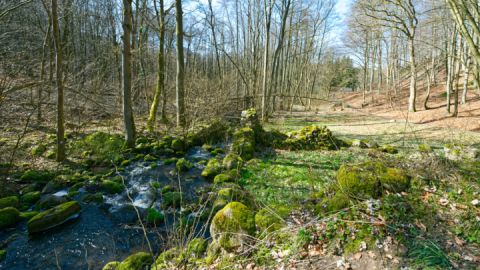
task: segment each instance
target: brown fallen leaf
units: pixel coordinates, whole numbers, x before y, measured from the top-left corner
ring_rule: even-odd
[[[368,256],[371,258],[376,258],[376,254],[372,251],[368,251]]]
[[[455,239],[455,243],[459,246],[460,246],[460,247],[465,245],[465,241],[461,239],[456,236],[455,235],[454,241]]]
[[[417,219],[415,221],[415,225],[424,232],[428,231],[427,230],[427,227]]]
[[[353,255],[353,257],[356,261],[357,260],[361,259],[363,255],[361,254],[363,253],[357,253]]]

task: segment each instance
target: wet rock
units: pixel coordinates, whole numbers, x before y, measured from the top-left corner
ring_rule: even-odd
[[[55,227],[60,225],[71,219],[77,217],[81,210],[81,208],[77,201],[70,201],[57,206],[44,212],[38,214],[28,221],[28,230],[30,234],[35,233],[41,232]]]
[[[123,184],[114,181],[108,180],[103,180],[101,184],[101,189],[105,192],[109,194],[116,194],[121,193],[124,189],[124,188]]]
[[[121,263],[117,261],[113,261],[108,263],[101,269],[104,270],[117,270],[117,269],[120,264]]]
[[[3,249],[1,250],[0,251],[0,262],[6,259],[7,252],[5,252],[7,251]]]
[[[64,197],[52,195],[44,195],[37,203],[35,207],[35,209],[39,210],[44,209],[49,209],[56,206],[61,204],[67,202],[67,199]]]
[[[228,204],[221,210],[215,214],[210,227],[210,232],[213,239],[223,249],[229,252],[241,250],[249,241],[249,237],[255,233],[255,219],[253,211],[243,204],[239,202],[232,202]]]
[[[41,193],[38,191],[32,191],[34,192],[29,192],[22,195],[20,201],[21,201],[22,209],[26,209],[37,202],[39,199],[40,201]]]
[[[174,139],[171,144],[171,149],[172,149],[177,152],[178,151],[184,151],[185,149],[185,144],[183,140],[179,139]]]
[[[112,212],[111,213],[112,218],[116,220],[116,222],[123,224],[132,224],[138,222],[138,218],[137,213],[135,210],[134,206],[133,206],[129,204],[127,205],[123,205],[116,209]]]
[[[29,211],[27,212],[23,212],[20,214],[20,218],[23,220],[27,220],[27,221],[29,220],[38,214],[40,212],[34,211]]]
[[[57,191],[63,187],[60,185],[55,181],[49,181],[42,190],[42,194],[46,194],[53,193]]]
[[[17,208],[19,207],[19,200],[17,196],[9,196],[0,199],[0,209],[8,207],[12,207]]]
[[[20,213],[16,208],[10,207],[5,207],[7,208],[0,209],[0,229],[11,227],[15,225],[20,219]]]
[[[101,193],[96,193],[92,194],[86,194],[82,199],[83,202],[91,203],[95,203],[100,204],[104,202],[103,194]]]

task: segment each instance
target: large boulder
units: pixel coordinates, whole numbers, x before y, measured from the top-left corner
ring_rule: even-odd
[[[214,177],[221,172],[222,168],[221,164],[219,160],[215,158],[211,159],[210,159],[207,164],[203,171],[202,170],[201,176],[209,180],[213,180]]]
[[[35,207],[36,210],[44,210],[49,209],[56,206],[61,204],[67,202],[67,199],[64,197],[52,195],[44,195],[37,203]]]
[[[288,137],[284,143],[287,149],[294,150],[314,150],[318,149],[323,150],[333,150],[338,149],[346,143],[334,137],[329,128],[312,125],[313,126],[306,126],[299,130],[288,133]]]
[[[242,165],[242,160],[240,156],[234,153],[228,153],[223,160],[222,164],[225,169],[228,170],[237,169],[241,167]]]
[[[368,161],[357,165],[342,165],[337,172],[337,180],[339,191],[354,199],[360,199],[377,198],[381,196],[385,190],[397,193],[407,190],[410,185],[410,178],[403,170],[396,168],[390,168],[379,162]]]
[[[2,208],[11,207],[18,208],[19,204],[19,200],[18,197],[14,196],[8,196],[10,197],[5,197],[0,199],[0,209]]]
[[[20,219],[20,213],[16,208],[10,207],[5,207],[7,208],[0,209],[0,229],[10,227],[16,224]]]
[[[150,266],[151,265],[153,261],[153,257],[150,253],[142,252],[138,252],[128,257],[123,261],[119,264],[115,270],[143,270]]]
[[[234,132],[233,139],[232,148],[232,152],[240,156],[244,160],[248,160],[252,159],[255,149],[255,134],[254,130],[250,127],[244,127],[238,129]]]
[[[41,232],[55,227],[60,225],[73,218],[77,217],[81,210],[81,207],[78,202],[74,201],[70,201],[57,206],[44,212],[38,214],[28,221],[28,230],[30,234],[35,233]]]
[[[215,215],[210,226],[210,232],[213,239],[221,248],[229,252],[239,251],[247,244],[250,238],[255,232],[255,216],[253,211],[243,204],[239,202],[231,202],[225,206],[225,207],[215,214]]]

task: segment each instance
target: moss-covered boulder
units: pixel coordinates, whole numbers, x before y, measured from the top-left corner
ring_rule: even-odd
[[[432,147],[430,145],[426,144],[419,144],[418,147],[418,151],[422,153],[432,153],[433,151]]]
[[[318,149],[323,150],[334,150],[344,146],[344,142],[334,137],[329,128],[312,125],[313,126],[306,126],[299,130],[291,132],[287,134],[288,138],[284,142],[286,148],[292,150],[314,150]]]
[[[67,199],[64,197],[57,196],[53,195],[45,195],[36,203],[35,208],[36,210],[49,209],[56,206],[61,204],[67,202]]]
[[[210,145],[213,143],[218,142],[225,141],[228,134],[229,127],[227,123],[219,120],[212,120],[211,124],[203,125],[197,127],[192,131],[187,134],[188,147],[195,146],[200,146],[204,144]],[[210,151],[209,149],[205,151]]]
[[[194,238],[188,243],[186,251],[188,257],[193,257],[198,258],[202,256],[206,251],[208,243],[206,239],[200,238]]]
[[[116,266],[115,270],[141,270],[148,269],[148,267],[152,264],[153,260],[153,256],[151,254],[144,252],[138,252],[128,257]]]
[[[5,207],[7,208],[0,209],[0,229],[1,229],[13,226],[20,220],[20,213],[16,208],[12,207]]]
[[[280,229],[284,223],[283,219],[287,216],[289,212],[286,207],[279,207],[275,209],[265,208],[258,211],[255,215],[255,222],[257,229],[261,232],[272,232]]]
[[[103,180],[100,185],[102,190],[107,193],[110,194],[116,194],[121,193],[124,189],[124,188],[123,184],[110,180]]]
[[[97,132],[90,134],[79,140],[74,142],[71,147],[72,153],[71,154],[81,156],[84,151],[91,153],[90,157],[90,161],[88,165],[92,166],[95,165],[105,165],[110,166],[112,161],[116,161],[120,162],[123,158],[123,151],[126,148],[124,140],[120,135],[116,134],[110,134],[103,132]]]
[[[119,265],[121,263],[117,261],[113,261],[108,263],[101,269],[104,270],[117,270],[117,269]]]
[[[5,251],[7,250],[1,249],[0,252],[0,262],[1,262],[6,259],[7,252]]]
[[[393,192],[401,192],[407,190],[410,185],[410,178],[403,170],[395,168],[387,168],[383,163],[370,161],[356,165],[342,165],[337,173],[337,180],[339,191],[354,199],[360,199],[377,198],[381,196],[385,190]]]
[[[325,197],[321,202],[316,205],[315,209],[318,215],[319,214],[323,214],[335,212],[339,211],[346,208],[350,206],[351,202],[351,199],[345,194],[341,192],[337,192],[331,197]]]
[[[243,248],[249,240],[249,237],[255,233],[255,216],[253,211],[243,204],[239,202],[231,202],[222,209],[216,213],[210,226],[210,232],[213,240],[219,244],[219,246],[225,250],[230,252],[239,250]]]
[[[83,202],[92,203],[100,204],[104,202],[104,198],[102,193],[100,192],[96,192],[98,193],[90,193],[83,196],[82,200]]]
[[[22,195],[20,200],[22,205],[22,208],[26,208],[32,205],[38,201],[40,200],[41,194],[39,191],[31,191],[33,192],[29,192]]]
[[[154,264],[152,265],[151,270],[166,269],[175,269],[176,266],[178,262],[178,257],[181,253],[179,248],[174,247],[161,253],[156,259]]]
[[[176,170],[179,172],[184,172],[190,170],[192,167],[193,169],[193,164],[189,161],[184,158],[180,158],[176,163]]]
[[[209,180],[213,180],[214,177],[222,171],[222,167],[219,160],[215,158],[209,160],[206,166],[203,170],[201,174],[201,176]]]
[[[171,144],[171,149],[172,149],[177,152],[180,151],[184,151],[185,149],[185,142],[181,139],[174,139]]]
[[[233,182],[235,178],[231,175],[228,173],[221,173],[223,174],[219,174],[214,177],[214,184],[220,184],[228,182]]]
[[[396,154],[398,153],[398,149],[394,146],[390,145],[383,145],[378,149],[382,152],[390,154]]]
[[[48,147],[44,144],[40,143],[32,148],[31,153],[33,156],[37,157],[42,155],[46,152],[47,148]]]
[[[17,196],[9,196],[0,199],[0,209],[2,208],[11,207],[18,208],[19,206],[19,200]]]
[[[157,160],[158,158],[152,155],[152,154],[149,154],[145,155],[143,159],[144,159],[145,162],[152,162]]]
[[[148,210],[147,208],[147,214],[145,220],[146,218],[147,223],[154,225],[160,225],[165,219],[165,215],[157,210],[153,208],[149,208]]]
[[[34,211],[27,211],[29,212],[24,212],[20,213],[20,218],[23,220],[29,221],[27,220],[29,220],[38,214],[40,212]]]
[[[254,154],[255,148],[255,134],[252,128],[248,127],[243,127],[245,128],[240,128],[235,131],[233,136],[232,151],[234,153],[241,157],[244,160],[248,160],[252,159]]]
[[[74,201],[70,201],[57,206],[44,212],[38,214],[28,221],[28,230],[30,234],[35,233],[41,232],[58,226],[75,217],[81,212],[81,208],[78,202]]]
[[[168,192],[164,194],[163,195],[162,208],[164,208],[165,209],[170,207],[177,208],[181,206],[182,199],[183,197],[183,193],[181,192]]]
[[[21,180],[27,182],[31,182],[46,183],[50,181],[54,176],[54,174],[48,171],[34,170],[28,170],[24,172],[23,173],[20,177]]]
[[[243,161],[240,156],[234,153],[228,153],[223,160],[222,164],[225,169],[228,170],[237,169],[241,167],[243,162]]]

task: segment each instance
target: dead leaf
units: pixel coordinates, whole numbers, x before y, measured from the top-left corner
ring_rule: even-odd
[[[460,245],[460,247],[465,245],[465,241],[461,239],[456,236],[455,237],[455,242],[459,247]]]
[[[390,259],[388,260],[393,260],[393,256],[390,254],[386,254],[386,258]]]
[[[360,260],[362,257],[363,256],[362,253],[357,253],[353,256],[355,260]]]
[[[442,206],[447,206],[449,203],[448,199],[444,198],[440,198],[442,199],[439,199],[438,203]]]
[[[376,258],[376,254],[372,251],[368,251],[368,256],[371,258]]]
[[[415,221],[415,225],[419,228],[424,232],[428,231],[427,230],[427,227],[417,219]]]

